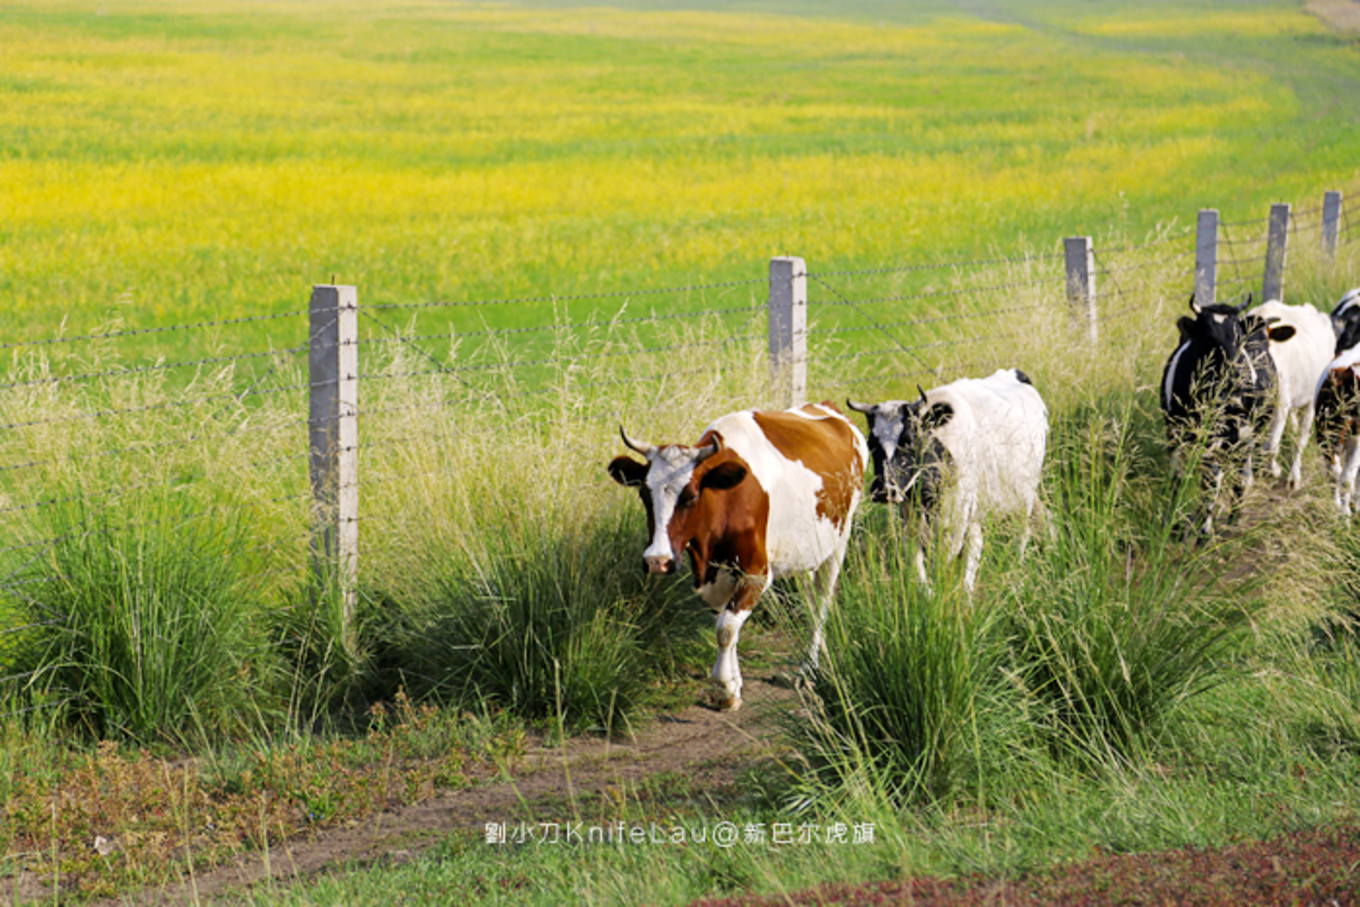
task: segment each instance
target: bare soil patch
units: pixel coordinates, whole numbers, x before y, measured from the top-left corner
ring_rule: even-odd
[[[1360,0],[1308,0],[1306,10],[1329,26],[1339,31],[1360,35]]]
[[[730,787],[753,760],[773,754],[775,716],[781,706],[796,699],[794,692],[774,678],[747,676],[742,709],[724,713],[698,703],[655,718],[632,734],[610,740],[602,737],[572,738],[560,746],[533,745],[510,778],[455,791],[442,791],[415,805],[390,809],[345,827],[332,827],[287,840],[268,854],[246,854],[230,864],[199,873],[173,887],[152,889],[108,903],[168,904],[197,903],[234,896],[263,883],[302,881],[330,871],[378,861],[405,862],[451,833],[462,830],[482,835],[488,822],[568,821],[591,804],[627,795],[647,779],[681,773],[695,790],[715,791]]]
[[[1045,905],[1164,905],[1214,907],[1243,907],[1247,905],[1360,905],[1360,827],[1349,827],[1301,832],[1268,842],[1238,845],[1216,850],[1181,849],[1162,853],[1104,855],[1007,882],[977,878],[954,880],[916,879],[855,886],[835,884],[780,897],[743,897],[699,901],[693,907],[772,907],[788,905],[864,905],[911,904],[920,907],[958,907],[962,905],[1008,905],[1012,907],[1039,907]]]

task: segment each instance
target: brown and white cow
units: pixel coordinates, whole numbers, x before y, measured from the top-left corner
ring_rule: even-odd
[[[633,439],[620,429],[625,444],[646,459],[644,463],[623,455],[610,462],[608,473],[621,485],[638,488],[647,514],[650,541],[642,556],[648,573],[675,573],[681,552],[688,552],[697,594],[718,613],[716,630],[718,654],[710,680],[714,700],[722,710],[740,708],[742,683],[737,657],[738,632],[758,600],[776,577],[812,572],[817,600],[813,636],[807,661],[815,669],[823,642],[823,626],[847,546],[853,516],[861,497],[868,450],[860,430],[829,402],[779,411],[742,411],[723,415],[708,426],[695,446],[646,444]]]

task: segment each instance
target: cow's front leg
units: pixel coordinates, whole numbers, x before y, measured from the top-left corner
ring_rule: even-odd
[[[711,696],[716,707],[724,711],[740,709],[741,703],[742,679],[738,662],[737,648],[740,631],[760,596],[771,581],[771,577],[746,575],[736,596],[718,615],[716,624],[717,656],[709,682]]]
[[[1279,478],[1283,472],[1278,461],[1279,449],[1286,425],[1292,413],[1287,400],[1281,399],[1278,403],[1263,446],[1263,455],[1268,458],[1269,469],[1272,477]]]
[[[1311,435],[1315,414],[1315,406],[1311,403],[1305,408],[1300,421],[1300,429],[1297,438],[1295,454],[1289,474],[1288,487],[1292,490],[1298,490],[1302,485],[1302,462],[1304,450]]]
[[[1343,516],[1348,519],[1351,515],[1357,480],[1357,476],[1360,472],[1360,443],[1353,439],[1347,443],[1345,450],[1346,459],[1338,478],[1338,506]]]
[[[977,572],[981,561],[983,542],[983,533],[981,523],[974,519],[969,522],[967,529],[967,545],[965,565],[964,586],[966,592],[970,599],[974,593]]]

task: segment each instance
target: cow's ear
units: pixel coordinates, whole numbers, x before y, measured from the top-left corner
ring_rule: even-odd
[[[947,424],[954,417],[954,408],[948,403],[939,402],[932,405],[923,417],[923,425],[928,430],[935,430]]]
[[[647,465],[626,456],[620,456],[611,461],[608,467],[608,473],[616,482],[626,487],[635,487],[644,484],[648,469]]]
[[[1191,336],[1196,324],[1195,320],[1187,316],[1182,316],[1177,322],[1180,339],[1184,340]]]
[[[714,467],[706,472],[701,479],[699,487],[717,490],[725,490],[736,486],[747,476],[748,470],[743,464],[730,460]]]
[[[1273,325],[1266,331],[1266,335],[1278,343],[1282,343],[1292,337],[1295,330],[1292,325]]]

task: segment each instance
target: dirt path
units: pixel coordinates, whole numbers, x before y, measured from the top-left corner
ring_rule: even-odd
[[[1360,33],[1360,0],[1307,0],[1306,10],[1320,19],[1329,26],[1339,31],[1353,34]]]
[[[388,810],[347,827],[329,828],[288,841],[268,855],[245,855],[231,864],[203,872],[177,886],[150,890],[108,904],[172,904],[197,903],[245,891],[264,882],[302,881],[349,864],[385,860],[400,864],[460,828],[482,836],[487,823],[570,821],[601,797],[615,797],[658,775],[681,774],[698,790],[711,790],[732,784],[750,760],[772,752],[773,720],[779,706],[794,699],[793,691],[766,678],[747,676],[743,709],[726,714],[698,704],[656,718],[628,739],[574,738],[561,747],[532,747],[516,769],[516,778],[443,793],[413,806]]]

